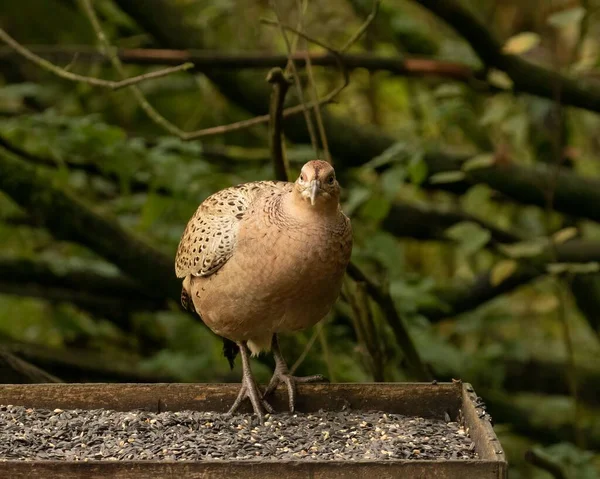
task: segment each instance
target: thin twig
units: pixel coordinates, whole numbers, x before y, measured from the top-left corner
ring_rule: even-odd
[[[272,85],[272,89],[269,112],[270,116],[269,134],[271,155],[274,166],[276,179],[282,181],[289,181],[288,164],[284,149],[283,126],[282,128],[283,114],[283,108],[285,97],[290,86],[290,81],[281,68],[277,67],[271,70],[267,76],[267,81]]]
[[[331,361],[331,357],[328,343],[325,328],[318,328],[317,333],[318,337],[327,369],[327,374],[328,379],[332,382],[336,382],[333,365]]]
[[[311,99],[315,104],[314,111],[315,116],[325,160],[333,165],[332,157],[330,153],[327,137],[318,101],[319,99],[318,92],[314,78],[311,62],[308,56],[306,58],[306,70],[308,74]]]
[[[290,369],[290,374],[293,374],[302,363],[312,348],[319,335],[320,330],[324,327],[325,320],[317,324],[314,331],[306,345],[303,351]]]
[[[407,360],[409,369],[415,378],[423,381],[427,381],[432,379],[427,367],[423,363],[407,329],[402,319],[399,315],[389,292],[382,289],[372,281],[351,261],[347,268],[347,272],[353,280],[364,284],[368,293],[380,307],[388,323],[394,332],[396,339],[404,354]]]
[[[290,72],[294,80],[296,91],[301,104],[304,105],[303,112],[312,147],[317,157],[318,157],[318,145],[313,125],[310,116],[310,112],[305,103],[303,91],[299,75],[292,57],[293,51],[285,29],[282,23],[278,7],[276,1],[272,1],[272,8],[276,17],[276,24],[280,31],[287,49],[288,59],[286,70]],[[299,32],[301,30],[295,29]]]
[[[373,4],[373,8],[371,12],[359,28],[344,45],[340,50],[342,53],[348,50],[364,33],[368,27],[372,22],[375,18],[378,12],[381,0],[375,0]]]
[[[163,69],[158,71],[147,73],[137,76],[124,79],[120,81],[112,81],[81,75],[68,71],[73,61],[64,69],[42,58],[26,48],[14,39],[4,30],[0,27],[0,38],[18,53],[40,67],[64,79],[72,81],[86,83],[95,86],[116,90],[140,83],[144,81],[159,78],[177,72],[188,70],[194,67],[193,63],[187,62],[180,65]]]
[[[319,108],[321,104],[328,103],[319,100],[311,68],[310,58],[305,55],[305,59],[312,91],[312,101],[311,105],[305,105],[302,90],[300,79],[293,58],[293,53],[292,48],[285,32],[287,30],[293,32],[298,36],[325,49],[335,57],[344,79],[342,85],[329,94],[323,99],[332,98],[341,92],[349,83],[349,75],[348,71],[340,57],[340,52],[344,52],[348,49],[359,39],[376,16],[379,6],[380,0],[375,0],[372,11],[365,21],[361,26],[344,45],[339,51],[318,40],[311,37],[299,29],[286,24],[282,23],[276,4],[273,1],[273,7],[276,17],[276,21],[265,19],[260,20],[265,24],[275,26],[279,28],[285,41],[288,54],[288,66],[293,76],[296,87],[301,104],[305,106],[304,113],[308,131],[313,148],[318,156],[318,149],[315,132],[310,117],[309,108],[314,108],[326,160],[331,163],[331,156],[329,150],[324,126]]]
[[[385,377],[383,359],[379,343],[379,336],[374,324],[369,301],[369,297],[362,282],[353,281],[348,277],[344,277],[344,283],[343,296],[350,306],[352,310],[352,321],[358,341],[361,352],[365,357],[367,367],[371,373],[374,381],[379,382],[385,381]]]
[[[560,171],[564,157],[564,150],[566,139],[563,133],[563,128],[565,120],[565,112],[562,101],[564,86],[561,76],[557,76],[552,86],[553,90],[554,102],[552,112],[555,116],[555,131],[552,137],[552,151],[554,158],[554,163],[552,167],[552,173],[546,185],[546,195],[545,222],[546,236],[550,237],[552,230],[552,218],[554,211],[554,204]],[[581,428],[580,409],[580,402],[578,396],[578,383],[576,375],[576,363],[573,344],[569,326],[566,305],[566,298],[563,292],[563,285],[558,277],[555,282],[556,291],[559,307],[557,311],[563,332],[563,339],[567,355],[567,363],[570,371],[569,378],[569,391],[574,403],[574,425],[575,441],[580,448],[585,449],[583,432]],[[570,62],[575,59],[586,31],[582,27],[578,40],[571,53]],[[554,37],[553,51],[554,66],[556,73],[560,72],[560,64],[558,58],[558,46],[556,37]],[[558,256],[557,246],[554,241],[550,241],[549,252],[552,260],[556,261]],[[570,63],[565,70],[571,68]]]
[[[191,132],[186,132],[180,129],[156,111],[146,99],[142,92],[134,85],[129,87],[134,95],[140,106],[152,121],[170,133],[184,141],[188,141],[202,137],[221,134],[246,128],[268,122],[271,116],[267,115],[263,115],[226,125],[222,125]],[[80,0],[85,11],[101,43],[104,47],[109,58],[116,70],[123,74],[123,69],[120,61],[113,48],[111,48],[101,27],[98,19],[92,7],[90,0]],[[283,111],[283,117],[297,114],[303,111],[307,107],[303,104],[288,108]],[[336,95],[344,88],[342,87],[334,90],[320,100],[320,104],[325,104],[331,102]],[[309,103],[309,107],[314,106]]]
[[[317,105],[322,105],[328,103],[344,89],[349,83],[349,73],[343,62],[342,58],[339,52],[321,41],[311,37],[305,33],[296,29],[289,25],[283,23],[279,23],[266,19],[262,19],[261,22],[268,25],[279,26],[296,34],[302,37],[308,41],[317,45],[325,49],[334,57],[339,68],[343,75],[343,83],[326,95],[320,100],[317,102],[312,102],[305,105],[300,105],[300,107],[313,108]]]

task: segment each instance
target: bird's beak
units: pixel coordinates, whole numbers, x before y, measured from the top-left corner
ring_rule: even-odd
[[[312,206],[316,205],[315,204],[316,197],[320,188],[320,183],[318,180],[314,179],[310,182],[309,187],[309,195],[310,201]]]

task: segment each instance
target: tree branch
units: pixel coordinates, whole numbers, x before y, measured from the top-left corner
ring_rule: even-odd
[[[437,240],[446,241],[450,239],[445,235],[446,230],[455,224],[462,222],[473,222],[490,231],[491,237],[491,244],[514,243],[526,239],[515,233],[498,227],[482,219],[459,210],[437,208],[429,205],[412,202],[394,201],[387,215],[382,221],[381,228],[397,237],[425,240]]]
[[[76,74],[55,65],[32,52],[12,38],[7,32],[0,28],[0,39],[6,43],[15,51],[25,58],[42,68],[64,79],[76,82],[86,83],[95,86],[116,90],[137,84],[147,80],[159,78],[177,72],[188,70],[192,68],[193,64],[188,62],[177,66],[124,79],[120,81],[113,81],[100,79]]]
[[[0,377],[3,384],[25,384],[48,383],[57,383],[62,381],[56,377],[48,373],[34,365],[27,362],[0,347]]]
[[[155,298],[149,295],[137,283],[122,275],[107,275],[94,268],[63,268],[57,269],[48,263],[26,259],[8,258],[0,258],[0,293],[42,298],[55,302],[70,302],[94,314],[100,314],[126,330],[130,328],[123,321],[134,311],[154,311],[168,308],[164,297]]]
[[[572,294],[579,309],[585,316],[589,324],[596,333],[600,335],[600,316],[598,313],[600,310],[600,275],[596,274],[588,275],[576,275],[573,277],[567,277],[566,279],[569,284]]]
[[[340,53],[338,58],[330,53],[319,53],[300,51],[290,55],[298,67],[305,67],[308,58],[313,66],[337,67],[340,60],[348,70],[363,69],[373,72],[384,71],[396,76],[435,77],[449,79],[485,87],[484,78],[481,72],[461,63],[418,57],[402,58],[361,53]],[[217,70],[236,70],[270,68],[278,67],[284,68],[288,59],[288,55],[271,54],[266,52],[244,53],[229,53],[217,51],[161,49],[118,49],[114,52],[123,63],[135,65],[179,65],[182,61],[194,63],[193,70],[203,72]],[[76,55],[79,62],[107,62],[107,58],[95,49],[85,45],[47,46],[26,46],[29,50],[40,56],[57,62],[69,61]],[[0,48],[0,62],[21,57],[10,48]]]
[[[147,0],[143,5],[134,0],[116,0],[117,5],[163,45],[176,49],[203,48],[202,40],[204,36],[200,27],[185,21],[184,11],[176,4],[167,0]],[[379,133],[377,129],[363,125],[359,127],[351,122],[335,118],[323,111],[323,120],[325,128],[330,133],[329,138],[332,155],[348,161],[348,166],[353,159],[355,164],[361,164],[369,160],[393,144],[393,140]],[[269,102],[269,93],[262,82],[246,75],[242,72],[221,72],[212,70],[205,74],[211,79],[224,95],[254,115],[265,115]],[[293,141],[309,143],[307,129],[302,118],[290,116],[285,123],[285,135]],[[303,109],[302,105],[285,110],[284,115],[287,119],[287,112],[300,113]],[[328,95],[319,101],[324,105],[332,99]],[[313,104],[309,102],[308,107],[313,108]],[[264,121],[268,121],[267,114]]]
[[[495,163],[485,167],[469,169],[463,168],[470,157],[463,155],[453,155],[437,151],[429,151],[423,157],[427,167],[428,177],[423,186],[427,188],[439,189],[458,194],[462,194],[475,184],[485,184],[512,199],[524,203],[546,208],[547,204],[547,185],[554,185],[553,209],[557,212],[577,217],[600,221],[600,210],[594,206],[600,202],[600,180],[586,178],[567,169],[539,163],[533,166],[522,166],[511,160]],[[462,180],[449,183],[435,183],[431,181],[432,176],[440,173],[461,171],[465,176]]]
[[[454,316],[473,309],[501,295],[512,291],[518,287],[546,274],[548,264],[547,259],[523,261],[511,275],[499,284],[493,284],[491,278],[491,271],[483,272],[472,282],[455,286],[439,288],[433,291],[442,304],[438,305],[429,305],[419,309],[419,313],[425,315],[431,322],[438,322],[445,318]],[[576,239],[563,244],[555,245],[556,257],[555,261],[561,263],[581,263],[600,262],[600,242],[590,240]]]
[[[284,150],[283,125],[283,106],[287,92],[291,84],[290,79],[286,76],[281,68],[277,67],[269,71],[267,76],[267,80],[272,86],[272,91],[270,103],[270,111],[269,140],[272,159],[275,171],[275,178],[280,181],[289,181],[287,161],[286,155]]]
[[[27,211],[42,225],[48,228],[56,237],[78,242],[90,248],[117,266],[124,272],[144,286],[147,295],[162,298],[167,296],[179,302],[181,286],[173,273],[173,263],[171,259],[142,239],[127,231],[114,220],[110,220],[96,213],[87,205],[70,193],[61,190],[53,186],[50,176],[15,158],[0,148],[0,188]]]
[[[140,370],[137,357],[131,356],[121,360],[107,361],[106,355],[79,349],[59,349],[13,341],[1,341],[1,348],[12,356],[27,361],[37,367],[42,367],[56,375],[67,382],[146,382],[150,383],[161,382],[173,382],[174,378],[163,375],[144,372]]]
[[[467,181],[443,184],[429,185],[449,191],[462,193],[472,184],[485,183],[515,200],[546,207],[545,185],[554,180],[554,173],[542,165],[530,168],[510,163],[466,172]],[[143,7],[135,0],[116,0],[118,5],[161,42],[173,48],[201,47],[202,32],[195,26],[185,22],[181,11],[171,2],[164,0],[148,0]],[[348,168],[362,165],[394,144],[394,139],[367,125],[358,125],[350,121],[323,112],[323,123],[329,133],[329,145],[333,156],[341,159],[339,168]],[[600,203],[600,182],[588,180],[562,169],[558,175],[555,202],[555,209],[566,214],[600,220],[600,210],[594,206]],[[240,74],[208,72],[207,76],[233,101],[255,114],[263,112],[269,100],[265,88]],[[460,170],[463,162],[469,157],[446,154],[432,151],[424,156],[430,173]],[[301,118],[290,118],[285,125],[285,133],[293,141],[308,142],[308,134]],[[445,0],[438,2],[431,1],[426,3],[445,5],[455,3]]]
[[[355,281],[364,284],[367,292],[381,308],[387,322],[393,331],[397,342],[404,354],[407,360],[409,370],[414,378],[423,381],[431,380],[432,376],[428,369],[421,360],[420,356],[402,319],[398,313],[389,292],[381,288],[369,279],[352,261],[348,266],[347,271],[348,275]]]
[[[600,113],[600,88],[595,85],[572,79],[556,72],[531,63],[517,56],[502,53],[502,44],[491,34],[489,26],[479,20],[455,0],[414,0],[449,24],[466,40],[488,68],[492,67],[504,71],[512,80],[516,91],[527,93],[553,100],[555,95],[557,85],[561,86],[561,104],[573,106]]]

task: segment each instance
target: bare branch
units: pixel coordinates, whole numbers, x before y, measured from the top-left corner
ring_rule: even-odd
[[[290,81],[281,68],[277,67],[270,71],[267,77],[267,81],[272,84],[272,91],[270,103],[270,118],[271,116],[269,131],[271,153],[274,166],[276,179],[283,181],[289,181],[288,165],[284,149],[282,124],[283,118],[283,106],[287,92],[290,86]]]
[[[128,355],[126,360],[108,362],[106,352],[102,353],[79,348],[57,348],[45,347],[41,345],[11,340],[0,340],[0,349],[28,363],[33,367],[43,368],[67,382],[139,382],[144,383],[173,382],[174,378],[164,374],[149,373],[142,370],[139,357],[135,355]],[[48,373],[49,379],[53,377]]]
[[[409,370],[414,378],[423,381],[431,380],[431,375],[421,358],[402,319],[398,313],[392,298],[388,291],[383,290],[366,276],[352,261],[347,268],[347,273],[353,280],[364,284],[367,292],[381,308],[386,320],[393,331],[397,342],[401,348],[407,360]]]
[[[293,374],[303,362],[308,354],[312,348],[320,333],[320,330],[324,328],[325,320],[318,323],[315,328],[304,349],[293,365],[290,369],[290,374]]]
[[[233,123],[228,125],[224,125],[190,132],[185,132],[172,123],[163,116],[148,102],[143,94],[135,85],[131,85],[130,88],[139,104],[151,120],[173,135],[185,141],[207,136],[216,135],[238,130],[265,123],[269,121],[269,115],[262,115],[251,119]],[[108,42],[93,8],[91,4],[90,0],[80,0],[87,15],[100,41],[107,53],[115,69],[122,75],[124,74],[122,65],[118,57]],[[284,117],[302,112],[305,107],[303,104],[284,110],[283,115]],[[336,89],[320,101],[321,104],[330,102],[342,89]]]
[[[532,63],[518,56],[504,53],[500,42],[491,32],[489,26],[482,22],[455,0],[415,0],[421,5],[452,26],[469,44],[487,68],[493,67],[505,72],[513,82],[515,91],[531,94],[550,99],[555,99],[555,85],[561,85],[561,103],[593,111],[600,112],[600,90],[596,85],[571,78],[554,71]]]
[[[300,104],[304,106],[303,111],[304,118],[311,142],[312,147],[317,157],[319,156],[318,151],[318,145],[314,128],[310,115],[309,109],[305,105],[303,90],[298,72],[292,57],[293,49],[291,44],[287,36],[286,30],[282,24],[279,11],[277,7],[277,2],[273,0],[272,7],[276,17],[276,25],[279,29],[284,40],[288,56],[288,60],[286,68],[286,72],[290,72],[293,79]],[[296,38],[305,38],[302,34]],[[303,25],[299,20],[299,26]],[[295,30],[300,32],[300,28]]]
[[[28,384],[51,383],[60,383],[61,380],[36,366],[19,358],[10,352],[5,350],[0,346],[0,376],[4,384]]]
[[[329,147],[326,133],[322,117],[318,103],[319,97],[310,59],[307,55],[306,60],[306,70],[308,74],[310,87],[311,99],[316,105],[314,109],[315,116],[323,150],[324,156],[326,161],[333,165],[333,161]]]
[[[120,81],[113,81],[100,79],[81,75],[73,73],[50,62],[42,58],[26,48],[14,39],[4,30],[0,27],[0,39],[21,55],[40,67],[64,79],[77,82],[81,82],[100,87],[108,88],[112,90],[116,90],[137,84],[147,80],[159,78],[174,73],[191,69],[194,65],[189,62],[176,66],[157,71],[144,74],[137,76],[124,79]]]
[[[378,12],[381,0],[375,0],[373,3],[373,8],[371,12],[365,20],[361,26],[351,37],[344,45],[340,50],[342,53],[348,50],[364,33],[368,27],[374,20]]]
[[[229,53],[217,51],[158,49],[118,49],[114,52],[123,63],[141,65],[179,65],[183,61],[193,62],[195,71],[259,69],[278,67],[284,68],[290,56],[264,52],[244,53]],[[450,79],[468,83],[488,89],[481,72],[461,63],[418,57],[401,58],[397,56],[382,56],[364,53],[342,53],[339,57],[348,70],[361,68],[372,72],[379,71],[386,71],[393,75],[406,76],[430,76]],[[78,55],[78,62],[107,61],[106,56],[86,45],[42,46],[26,46],[31,51],[42,57],[62,61],[69,61],[74,55]],[[329,52],[322,53],[299,51],[290,55],[298,67],[304,67],[308,56],[313,66],[330,67],[339,67],[338,58]],[[17,54],[10,48],[0,46],[0,61],[11,58]]]

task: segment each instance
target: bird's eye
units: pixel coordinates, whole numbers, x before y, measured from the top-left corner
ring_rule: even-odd
[[[334,176],[330,176],[328,179],[328,183],[331,185],[333,185],[335,180]]]
[[[306,177],[304,173],[302,173],[300,177],[300,181],[303,182],[305,182],[306,181]]]

